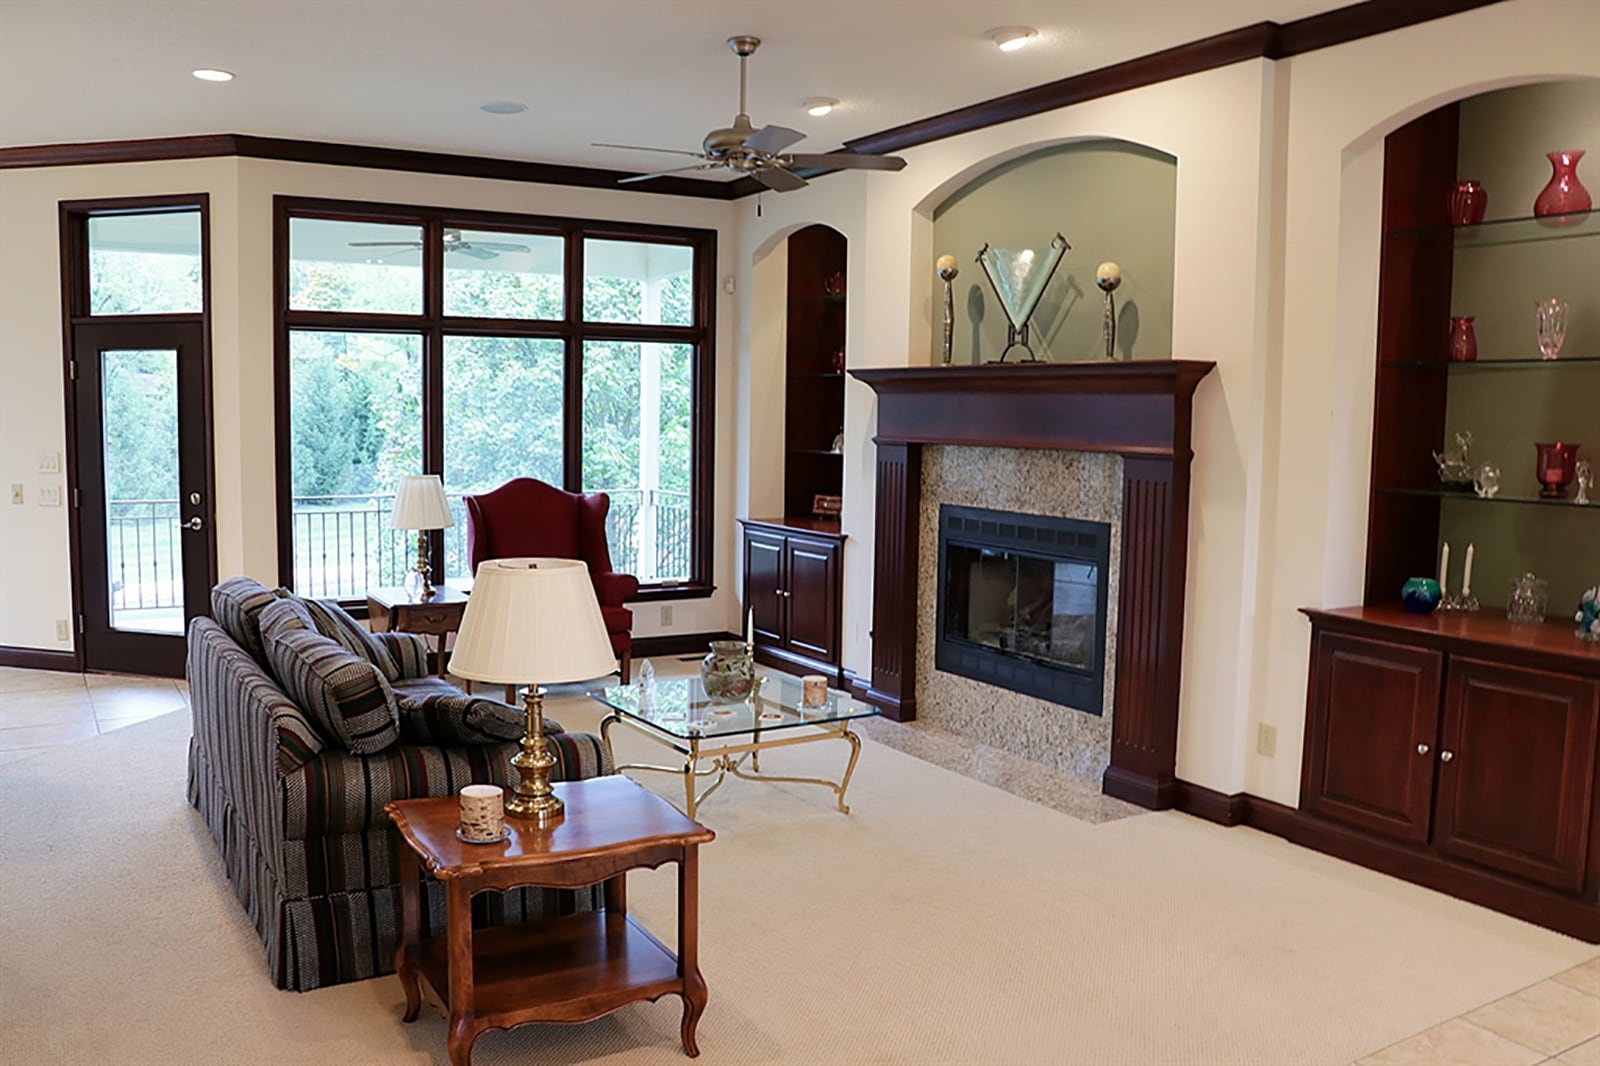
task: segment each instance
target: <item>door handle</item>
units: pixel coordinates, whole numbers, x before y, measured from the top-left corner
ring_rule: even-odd
[[[190,530],[197,531],[202,529],[204,524],[202,517],[196,516],[183,523],[183,526]]]

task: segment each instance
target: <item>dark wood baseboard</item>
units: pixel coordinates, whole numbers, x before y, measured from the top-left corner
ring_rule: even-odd
[[[0,646],[0,666],[68,672],[82,672],[82,668],[74,652],[57,651],[9,646]]]
[[[1165,810],[1177,806],[1180,782],[1174,778],[1158,778],[1113,765],[1107,768],[1102,779],[1102,790],[1105,794],[1151,810]]]
[[[1600,943],[1600,904],[1503,876],[1416,845],[1393,842],[1337,824],[1299,810],[1246,793],[1227,794],[1178,780],[1176,809],[1224,826],[1243,825],[1284,838],[1289,842],[1592,943]]]
[[[660,635],[651,637],[637,637],[632,640],[632,656],[637,659],[653,656],[685,655],[698,653],[703,655],[708,652],[710,641],[741,640],[740,636],[730,632],[710,632]]]

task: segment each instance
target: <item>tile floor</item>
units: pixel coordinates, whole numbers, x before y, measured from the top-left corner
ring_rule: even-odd
[[[1568,971],[1472,1010],[1361,1059],[1356,1066],[1534,1066],[1545,1063],[1563,1066],[1600,1066],[1600,956]],[[0,764],[187,707],[188,688],[183,681],[116,675],[83,675],[0,667]],[[657,669],[677,669],[669,659]]]

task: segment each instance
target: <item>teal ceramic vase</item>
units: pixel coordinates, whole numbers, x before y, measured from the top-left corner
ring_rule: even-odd
[[[1441,598],[1441,588],[1434,578],[1418,578],[1414,577],[1405,582],[1401,590],[1402,601],[1405,608],[1412,613],[1425,614],[1433,612],[1439,605]]]
[[[702,660],[701,669],[702,685],[709,700],[716,704],[735,704],[747,700],[753,691],[756,675],[753,661],[744,642],[735,640],[710,642],[711,652]]]

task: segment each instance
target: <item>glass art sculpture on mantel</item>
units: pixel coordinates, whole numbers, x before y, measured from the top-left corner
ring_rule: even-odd
[[[1096,284],[1104,294],[1103,338],[1105,346],[1105,359],[1112,360],[1116,359],[1115,350],[1116,328],[1114,293],[1122,282],[1122,273],[1119,265],[1111,260],[1100,264],[1096,272]]]
[[[1493,499],[1499,491],[1501,474],[1499,468],[1493,464],[1485,462],[1479,466],[1473,476],[1473,488],[1478,498]]]
[[[951,365],[953,352],[953,335],[955,314],[952,284],[959,273],[958,263],[953,255],[946,254],[938,257],[936,261],[936,273],[943,283],[942,353],[942,365]]]
[[[1507,606],[1507,620],[1513,623],[1529,624],[1542,623],[1545,617],[1547,601],[1547,582],[1527,571],[1519,578],[1513,580]]]
[[[1008,321],[1007,344],[998,361],[1003,363],[1011,350],[1020,347],[1026,355],[1022,362],[1039,362],[1029,344],[1029,322],[1063,255],[1072,247],[1058,232],[1042,255],[1031,249],[1014,250],[992,247],[986,243],[979,252],[977,260],[995,292]]]
[[[1570,306],[1565,302],[1553,297],[1536,305],[1536,314],[1538,345],[1542,360],[1553,360],[1557,358],[1564,342]]]
[[[1468,429],[1455,433],[1456,451],[1436,452],[1432,454],[1438,468],[1442,488],[1457,491],[1471,491],[1474,487],[1474,470],[1468,455],[1473,435]]]

